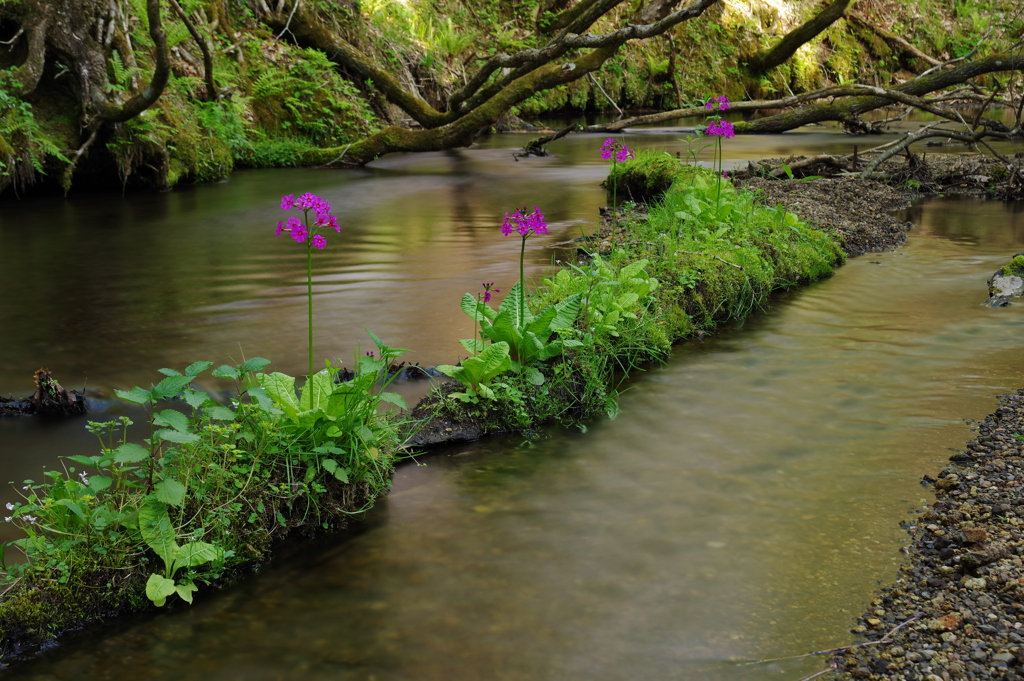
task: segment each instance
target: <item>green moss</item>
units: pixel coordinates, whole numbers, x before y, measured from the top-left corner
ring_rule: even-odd
[[[1024,276],[1024,254],[1016,254],[1007,265],[1002,268],[1002,272],[1004,276]]]

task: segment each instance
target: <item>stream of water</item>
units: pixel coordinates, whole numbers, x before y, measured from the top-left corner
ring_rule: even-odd
[[[915,230],[902,250],[854,259],[831,278],[774,298],[768,309],[707,339],[679,345],[669,361],[632,379],[618,418],[571,430],[548,428],[541,439],[501,438],[437,450],[399,468],[393,493],[351,532],[269,565],[261,573],[225,590],[201,593],[196,605],[125,620],[100,634],[68,638],[38,660],[7,669],[8,679],[441,680],[797,679],[821,667],[813,657],[746,664],[850,643],[849,628],[879,584],[894,577],[905,535],[898,525],[932,497],[919,483],[971,435],[964,420],[993,411],[996,395],[1022,385],[1024,303],[997,310],[983,307],[986,278],[1024,245],[1024,212],[1020,205],[935,199],[912,209]],[[573,136],[552,145],[552,158],[513,160],[523,137],[496,136],[467,151],[388,157],[360,171],[287,170],[237,173],[226,183],[149,196],[30,200],[4,205],[0,220],[0,267],[9,291],[0,300],[0,329],[5,337],[0,392],[27,393],[32,370],[46,364],[66,386],[127,387],[156,380],[158,367],[261,354],[279,370],[300,374],[305,361],[304,253],[291,242],[273,237],[279,194],[309,191],[329,197],[345,226],[315,261],[317,355],[350,357],[369,328],[393,345],[416,349],[409,359],[428,365],[452,360],[470,329],[457,300],[486,280],[509,286],[516,276],[517,242],[500,236],[500,216],[520,204],[540,205],[552,226],[550,244],[587,230],[604,198],[598,136]],[[0,423],[0,471],[13,481],[36,475],[59,454],[91,453],[83,420],[2,419]],[[852,139],[821,130],[771,137],[728,140],[731,160],[850,149]],[[629,136],[627,143],[686,152],[678,134],[661,130]],[[553,256],[540,240],[529,242],[530,276],[538,277]]]

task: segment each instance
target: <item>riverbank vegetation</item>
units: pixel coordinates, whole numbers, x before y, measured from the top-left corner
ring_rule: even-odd
[[[811,120],[839,120],[857,132],[871,131],[858,115],[891,102],[927,109],[926,93],[972,81],[952,94],[960,101],[1018,108],[1020,7],[1003,0],[950,4],[934,0],[898,3],[879,0],[773,3],[759,0],[638,3],[553,0],[492,1],[280,0],[151,0],[112,4],[93,0],[1,0],[0,9],[0,121],[0,192],[11,197],[33,190],[160,188],[224,178],[233,168],[363,164],[389,151],[441,149],[467,145],[487,129],[546,114],[639,108],[676,109],[702,105],[708,91],[725,92],[740,102],[737,110],[800,105],[823,97],[854,96],[850,101],[812,105],[809,113],[755,125],[750,132],[786,129]],[[962,70],[939,68],[947,62]]]
[[[580,241],[581,256],[554,269],[538,287],[516,281],[496,309],[492,304],[493,284],[456,302],[477,323],[478,335],[463,342],[472,357],[442,369],[456,380],[439,385],[411,413],[382,410],[382,404],[403,405],[386,387],[399,352],[373,336],[377,350],[357,358],[352,375],[331,364],[311,377],[297,395],[294,377],[264,371],[269,361],[257,358],[215,368],[211,376],[235,381],[235,397],[224,403],[193,385],[213,364],[199,361],[181,370],[164,368],[156,385],[118,391],[118,397],[145,408],[146,423],[135,425],[127,418],[88,425],[100,442],[97,454],[69,456],[65,468],[18,484],[23,501],[8,505],[8,518],[27,535],[7,549],[0,617],[4,655],[26,654],[59,632],[117,613],[191,598],[206,585],[222,582],[264,561],[275,542],[292,533],[335,527],[387,491],[395,459],[409,443],[425,442],[450,419],[474,423],[478,433],[530,430],[547,421],[584,425],[589,418],[616,411],[615,378],[667,355],[672,343],[763,307],[771,291],[827,275],[844,256],[833,238],[810,228],[793,213],[757,204],[755,194],[737,189],[717,172],[685,165],[664,154],[645,152],[615,165],[608,183],[675,170],[674,183],[647,206],[629,205],[597,235]],[[508,216],[505,230],[523,239],[544,229],[543,215],[536,209]]]

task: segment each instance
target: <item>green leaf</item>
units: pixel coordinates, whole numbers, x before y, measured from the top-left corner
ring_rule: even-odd
[[[316,373],[303,387],[298,407],[302,411],[308,411],[314,409],[326,409],[334,388],[334,378],[327,370]]]
[[[146,596],[158,607],[162,607],[165,603],[167,598],[176,593],[175,583],[173,579],[169,579],[157,573],[152,573],[149,578],[146,585]]]
[[[64,457],[68,460],[85,465],[94,465],[102,458],[99,456],[73,455]]]
[[[135,463],[143,461],[150,457],[150,451],[140,445],[132,443],[126,443],[119,446],[115,451],[114,461],[121,464],[128,463]]]
[[[214,363],[207,361],[196,361],[188,366],[185,370],[186,376],[194,377],[211,367]]]
[[[527,367],[525,371],[525,376],[530,383],[534,385],[542,385],[545,380],[544,374],[534,367]]]
[[[163,429],[155,432],[154,435],[155,437],[165,441],[181,444],[190,444],[199,441],[200,437],[192,433],[182,432],[178,430]]]
[[[466,351],[472,354],[477,354],[483,350],[485,346],[484,342],[479,339],[460,339],[460,343]]]
[[[274,401],[266,391],[262,388],[249,388],[247,392],[251,397],[255,399],[257,403],[263,411],[270,414],[279,415],[285,413],[276,407]]]
[[[183,567],[195,567],[202,564],[223,559],[224,555],[223,549],[211,544],[197,541],[187,543],[177,549],[175,560]]]
[[[259,357],[254,357],[245,361],[245,362],[242,366],[242,372],[256,371],[260,371],[272,362],[267,359]]]
[[[580,294],[574,294],[561,301],[555,305],[557,313],[550,326],[551,329],[569,328],[573,326],[579,311],[581,305],[582,297]]]
[[[484,319],[492,320],[496,317],[498,313],[485,303],[479,300],[469,293],[465,293],[461,301],[461,308],[468,316],[476,322],[479,322]]]
[[[528,307],[525,303],[525,294],[522,282],[517,282],[511,289],[506,297],[499,306],[498,313],[508,313],[514,327],[521,329],[532,320],[532,315]],[[523,319],[520,319],[520,310],[523,310]]]
[[[151,393],[142,388],[136,386],[129,391],[115,389],[115,394],[123,400],[136,404],[145,405],[151,402],[155,399]]]
[[[180,482],[172,478],[165,478],[154,485],[153,490],[152,497],[165,504],[176,506],[180,506],[184,501],[187,491],[185,486]]]
[[[143,539],[149,547],[169,565],[176,558],[177,545],[175,539],[175,532],[168,513],[167,505],[151,494],[145,498],[138,511],[139,529]]]
[[[257,379],[262,387],[269,395],[277,406],[281,408],[288,417],[295,421],[299,410],[294,388],[295,378],[279,372],[268,374],[258,374]]]
[[[181,373],[175,370],[167,368],[162,368],[157,371],[166,376],[173,376],[177,377],[182,375]]]
[[[382,401],[389,403],[404,409],[409,409],[405,400],[400,394],[392,392],[380,392],[377,397]]]
[[[539,337],[545,342],[552,332],[551,326],[556,316],[557,312],[556,308],[552,305],[547,307],[543,310],[528,324],[524,330],[527,333],[532,333]]]
[[[323,460],[321,464],[325,470],[335,476],[335,478],[344,483],[349,484],[348,469],[342,468],[335,460],[327,458]]]
[[[184,399],[188,405],[194,409],[197,409],[203,406],[206,402],[211,401],[209,393],[189,388],[184,390]]]
[[[520,328],[514,322],[514,316],[507,311],[502,311],[494,320],[492,324],[488,325],[484,322],[483,329],[483,334],[493,342],[491,343],[503,342],[507,343],[510,347],[518,346],[522,339]]]
[[[109,477],[101,475],[93,475],[88,477],[88,484],[95,494],[96,494],[108,488],[112,485],[113,480]]]
[[[228,408],[221,406],[214,406],[212,407],[208,407],[205,411],[212,420],[221,420],[226,421],[233,420],[236,416],[235,412]]]
[[[154,425],[158,426],[169,427],[182,432],[188,432],[190,424],[189,419],[186,415],[175,410],[164,410],[154,415]]]
[[[240,378],[241,373],[237,367],[225,364],[214,369],[211,375],[214,377],[220,377],[231,378],[236,380]]]
[[[152,392],[154,399],[166,399],[176,396],[186,386],[191,382],[192,377],[186,376],[170,376],[160,381],[153,389]]]
[[[175,585],[175,592],[185,601],[191,605],[193,601],[193,593],[197,591],[198,589],[193,582],[186,582],[186,583]]]
[[[64,506],[73,512],[77,516],[83,520],[86,520],[86,514],[80,505],[66,498],[59,499],[54,503]]]

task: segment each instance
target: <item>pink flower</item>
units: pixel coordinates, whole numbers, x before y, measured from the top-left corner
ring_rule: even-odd
[[[707,109],[712,109],[714,108],[714,104],[712,99],[710,99],[706,102],[705,107]]]
[[[634,158],[633,152],[623,143],[616,142],[613,138],[607,138],[600,149],[602,160],[610,160],[614,159],[614,163],[621,163],[628,159]]]
[[[285,196],[281,200],[281,208],[284,210],[288,210],[295,206],[294,195],[290,194]]]
[[[705,133],[710,136],[721,136],[726,138],[730,138],[735,136],[734,128],[733,124],[728,121],[720,119],[715,119],[708,123]]]
[[[326,246],[326,240],[324,236],[320,235],[314,235],[312,238],[312,245],[321,250]]]
[[[506,211],[505,218],[502,224],[502,232],[505,236],[515,232],[526,238],[530,233],[543,234],[548,234],[544,217],[540,212],[538,207],[534,206],[533,212],[524,216],[525,207],[518,210],[510,216]]]
[[[287,231],[283,221],[279,221],[277,227],[275,231],[275,236],[280,237],[283,232]]]
[[[621,163],[627,160],[635,158],[633,153],[625,144],[616,152],[616,162]]]
[[[726,110],[730,108],[730,101],[728,97],[724,95],[721,95],[716,98],[720,110]]]

